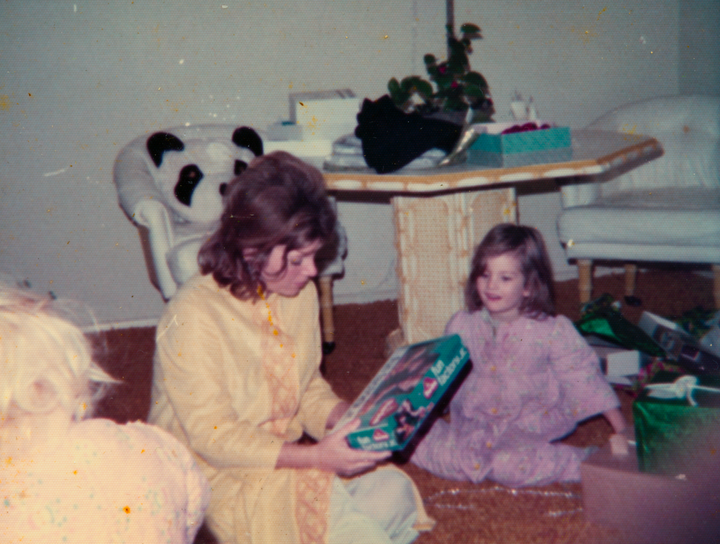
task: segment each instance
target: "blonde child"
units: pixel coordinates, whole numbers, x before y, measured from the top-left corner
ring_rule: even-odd
[[[459,311],[446,325],[446,334],[459,333],[475,366],[450,404],[451,422],[439,420],[420,444],[412,458],[415,464],[441,477],[478,482],[486,478],[508,486],[543,485],[558,481],[580,481],[580,463],[587,454],[587,450],[553,442],[573,432],[578,422],[601,412],[610,423],[615,433],[621,433],[626,428],[617,397],[601,373],[598,358],[566,317],[556,315],[551,265],[541,234],[534,228],[502,223],[491,229],[475,251],[465,292],[468,311]]]
[[[188,452],[170,435],[155,427],[138,422],[121,425],[102,419],[86,419],[106,386],[115,381],[93,362],[89,345],[82,331],[62,316],[63,303],[0,284],[0,501],[0,541],[4,543],[173,543],[192,543],[209,499],[209,486]]]

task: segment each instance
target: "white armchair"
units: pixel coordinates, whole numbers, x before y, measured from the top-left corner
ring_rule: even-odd
[[[626,296],[633,296],[638,262],[674,262],[711,264],[714,275],[714,295],[716,308],[720,308],[720,97],[675,96],[650,99],[622,106],[604,115],[589,125],[586,129],[648,135],[657,139],[665,150],[661,157],[619,175],[616,171],[584,183],[565,185],[561,188],[563,210],[558,218],[558,233],[568,258],[576,260],[579,268],[580,301],[585,302],[591,298],[593,260],[626,262]]]
[[[139,228],[151,280],[166,301],[171,298],[179,286],[198,271],[197,254],[202,244],[215,229],[222,209],[221,186],[235,177],[238,160],[243,159],[243,165],[254,156],[248,149],[238,149],[233,145],[236,126],[219,124],[169,128],[161,131],[176,136],[180,142],[188,144],[182,151],[187,155],[176,160],[194,159],[201,167],[200,180],[193,180],[191,194],[199,194],[203,183],[207,186],[203,190],[211,192],[202,194],[201,209],[195,201],[190,209],[188,195],[180,196],[186,203],[178,202],[177,186],[168,188],[167,174],[161,170],[178,166],[164,162],[161,169],[157,162],[159,156],[151,154],[148,148],[149,134],[138,137],[127,144],[117,156],[114,168],[114,177],[120,205],[130,220]],[[337,227],[338,248],[336,252],[317,264],[321,269],[319,281],[323,323],[323,348],[327,353],[334,348],[334,329],[332,311],[332,280],[344,272],[343,260],[346,252],[346,237],[344,228],[338,222]],[[191,141],[196,146],[190,149]],[[182,144],[172,149],[179,150]]]

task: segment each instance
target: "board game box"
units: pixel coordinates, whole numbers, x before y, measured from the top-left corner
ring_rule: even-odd
[[[676,324],[649,312],[645,311],[641,316],[638,326],[650,336],[665,352],[669,358],[675,361],[689,373],[698,375],[711,374],[720,374],[720,359],[692,336]]]
[[[351,447],[364,450],[393,451],[393,459],[402,463],[411,456],[414,449],[435,420],[440,415],[472,367],[468,352],[458,335],[451,335],[398,348],[359,396],[335,427],[336,430],[357,417],[362,421],[360,427],[348,435],[347,440]]]

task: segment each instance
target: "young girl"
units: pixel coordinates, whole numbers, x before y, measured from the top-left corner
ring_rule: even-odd
[[[92,362],[90,347],[82,332],[59,314],[63,303],[0,284],[0,500],[0,541],[10,543],[28,542],[99,543],[192,543],[209,499],[209,486],[188,452],[172,436],[157,428],[137,422],[124,425],[101,419],[86,419],[105,385],[116,381]]]
[[[625,429],[625,421],[619,410],[619,401],[601,373],[597,357],[568,319],[555,313],[551,266],[541,234],[533,228],[501,223],[488,233],[475,252],[465,293],[468,311],[461,311],[452,317],[446,328],[447,334],[458,333],[469,351],[474,367],[450,404],[451,421],[438,420],[411,458],[415,464],[441,477],[478,482],[486,478],[508,486],[542,485],[558,481],[580,481],[580,463],[587,454],[586,450],[552,442],[571,433],[578,422],[602,412],[617,434]]]

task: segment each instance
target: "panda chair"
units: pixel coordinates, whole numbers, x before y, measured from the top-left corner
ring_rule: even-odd
[[[263,153],[263,141],[254,129],[232,125],[196,125],[172,128],[133,139],[119,152],[114,165],[114,177],[120,206],[132,222],[138,227],[151,281],[166,301],[172,297],[178,287],[198,271],[197,254],[202,244],[215,229],[222,211],[222,194],[228,182],[245,169],[252,159]],[[323,332],[323,352],[330,353],[334,347],[332,280],[344,272],[343,258],[346,252],[346,236],[343,226],[337,223],[337,250],[319,257],[319,285]]]

